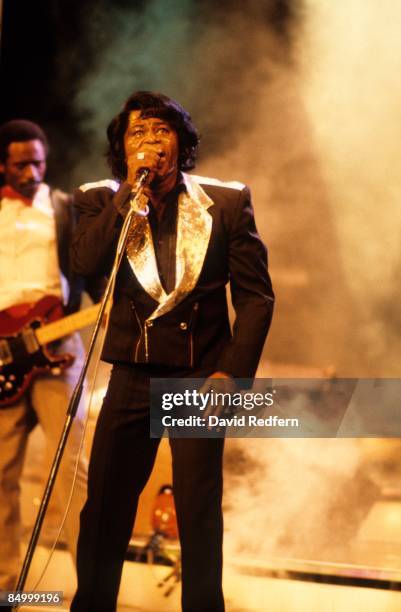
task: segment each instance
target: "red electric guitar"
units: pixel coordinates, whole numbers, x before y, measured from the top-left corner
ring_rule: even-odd
[[[29,387],[34,377],[42,373],[49,373],[58,374],[73,363],[75,357],[68,353],[59,355],[51,354],[46,345],[94,322],[99,310],[98,304],[63,318],[62,308],[60,300],[54,296],[46,296],[36,303],[20,316],[11,313],[13,309],[0,312],[0,409],[9,406],[18,401]]]

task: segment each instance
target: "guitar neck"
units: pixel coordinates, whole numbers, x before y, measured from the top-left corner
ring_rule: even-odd
[[[35,330],[36,336],[39,344],[44,345],[68,335],[79,329],[83,328],[93,323],[96,319],[100,306],[98,303],[90,307],[59,320],[45,325]]]

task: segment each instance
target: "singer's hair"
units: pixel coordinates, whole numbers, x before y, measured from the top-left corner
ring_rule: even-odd
[[[159,118],[164,120],[177,132],[179,148],[178,166],[183,171],[193,169],[195,165],[199,135],[189,114],[174,100],[162,94],[148,91],[136,91],[126,101],[120,113],[113,118],[107,129],[107,135],[109,144],[106,156],[114,177],[124,181],[127,176],[127,165],[125,160],[124,137],[127,128],[128,120],[131,111],[140,110],[140,118]]]
[[[39,125],[30,121],[21,119],[14,119],[5,123],[0,126],[0,161],[4,163],[7,159],[8,155],[8,146],[14,142],[26,142],[32,140],[40,140],[44,147],[47,156],[49,148],[48,140],[44,132]]]

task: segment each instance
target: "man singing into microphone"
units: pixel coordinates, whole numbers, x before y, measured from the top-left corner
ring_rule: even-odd
[[[86,275],[109,274],[121,226],[128,209],[132,189],[144,168],[150,171],[143,198],[149,207],[149,217],[135,216],[128,240],[126,252],[117,277],[103,359],[113,364],[111,378],[98,421],[90,464],[87,502],[81,514],[81,527],[78,548],[78,590],[71,607],[72,612],[111,612],[115,610],[123,562],[136,513],[138,498],[152,471],[159,440],[149,437],[149,380],[153,377],[229,379],[254,376],[270,323],[274,299],[267,267],[266,250],[256,231],[249,190],[240,183],[227,183],[187,174],[195,165],[198,135],[189,115],[177,102],[163,95],[149,92],[136,92],[129,97],[120,113],[112,121],[107,131],[109,143],[108,160],[115,179],[83,185],[75,196],[80,218],[71,252],[76,273]],[[224,608],[222,589],[222,467],[223,439],[170,439],[173,464],[173,481],[182,555],[182,605],[184,612],[222,612]],[[232,334],[229,325],[225,286],[229,280],[236,317]]]

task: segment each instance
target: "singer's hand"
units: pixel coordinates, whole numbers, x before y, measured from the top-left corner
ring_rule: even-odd
[[[127,167],[128,171],[127,176],[127,182],[134,186],[142,169],[147,168],[150,170],[149,183],[160,168],[161,168],[163,156],[163,152],[153,149],[142,148],[141,150],[131,154],[127,158]]]

